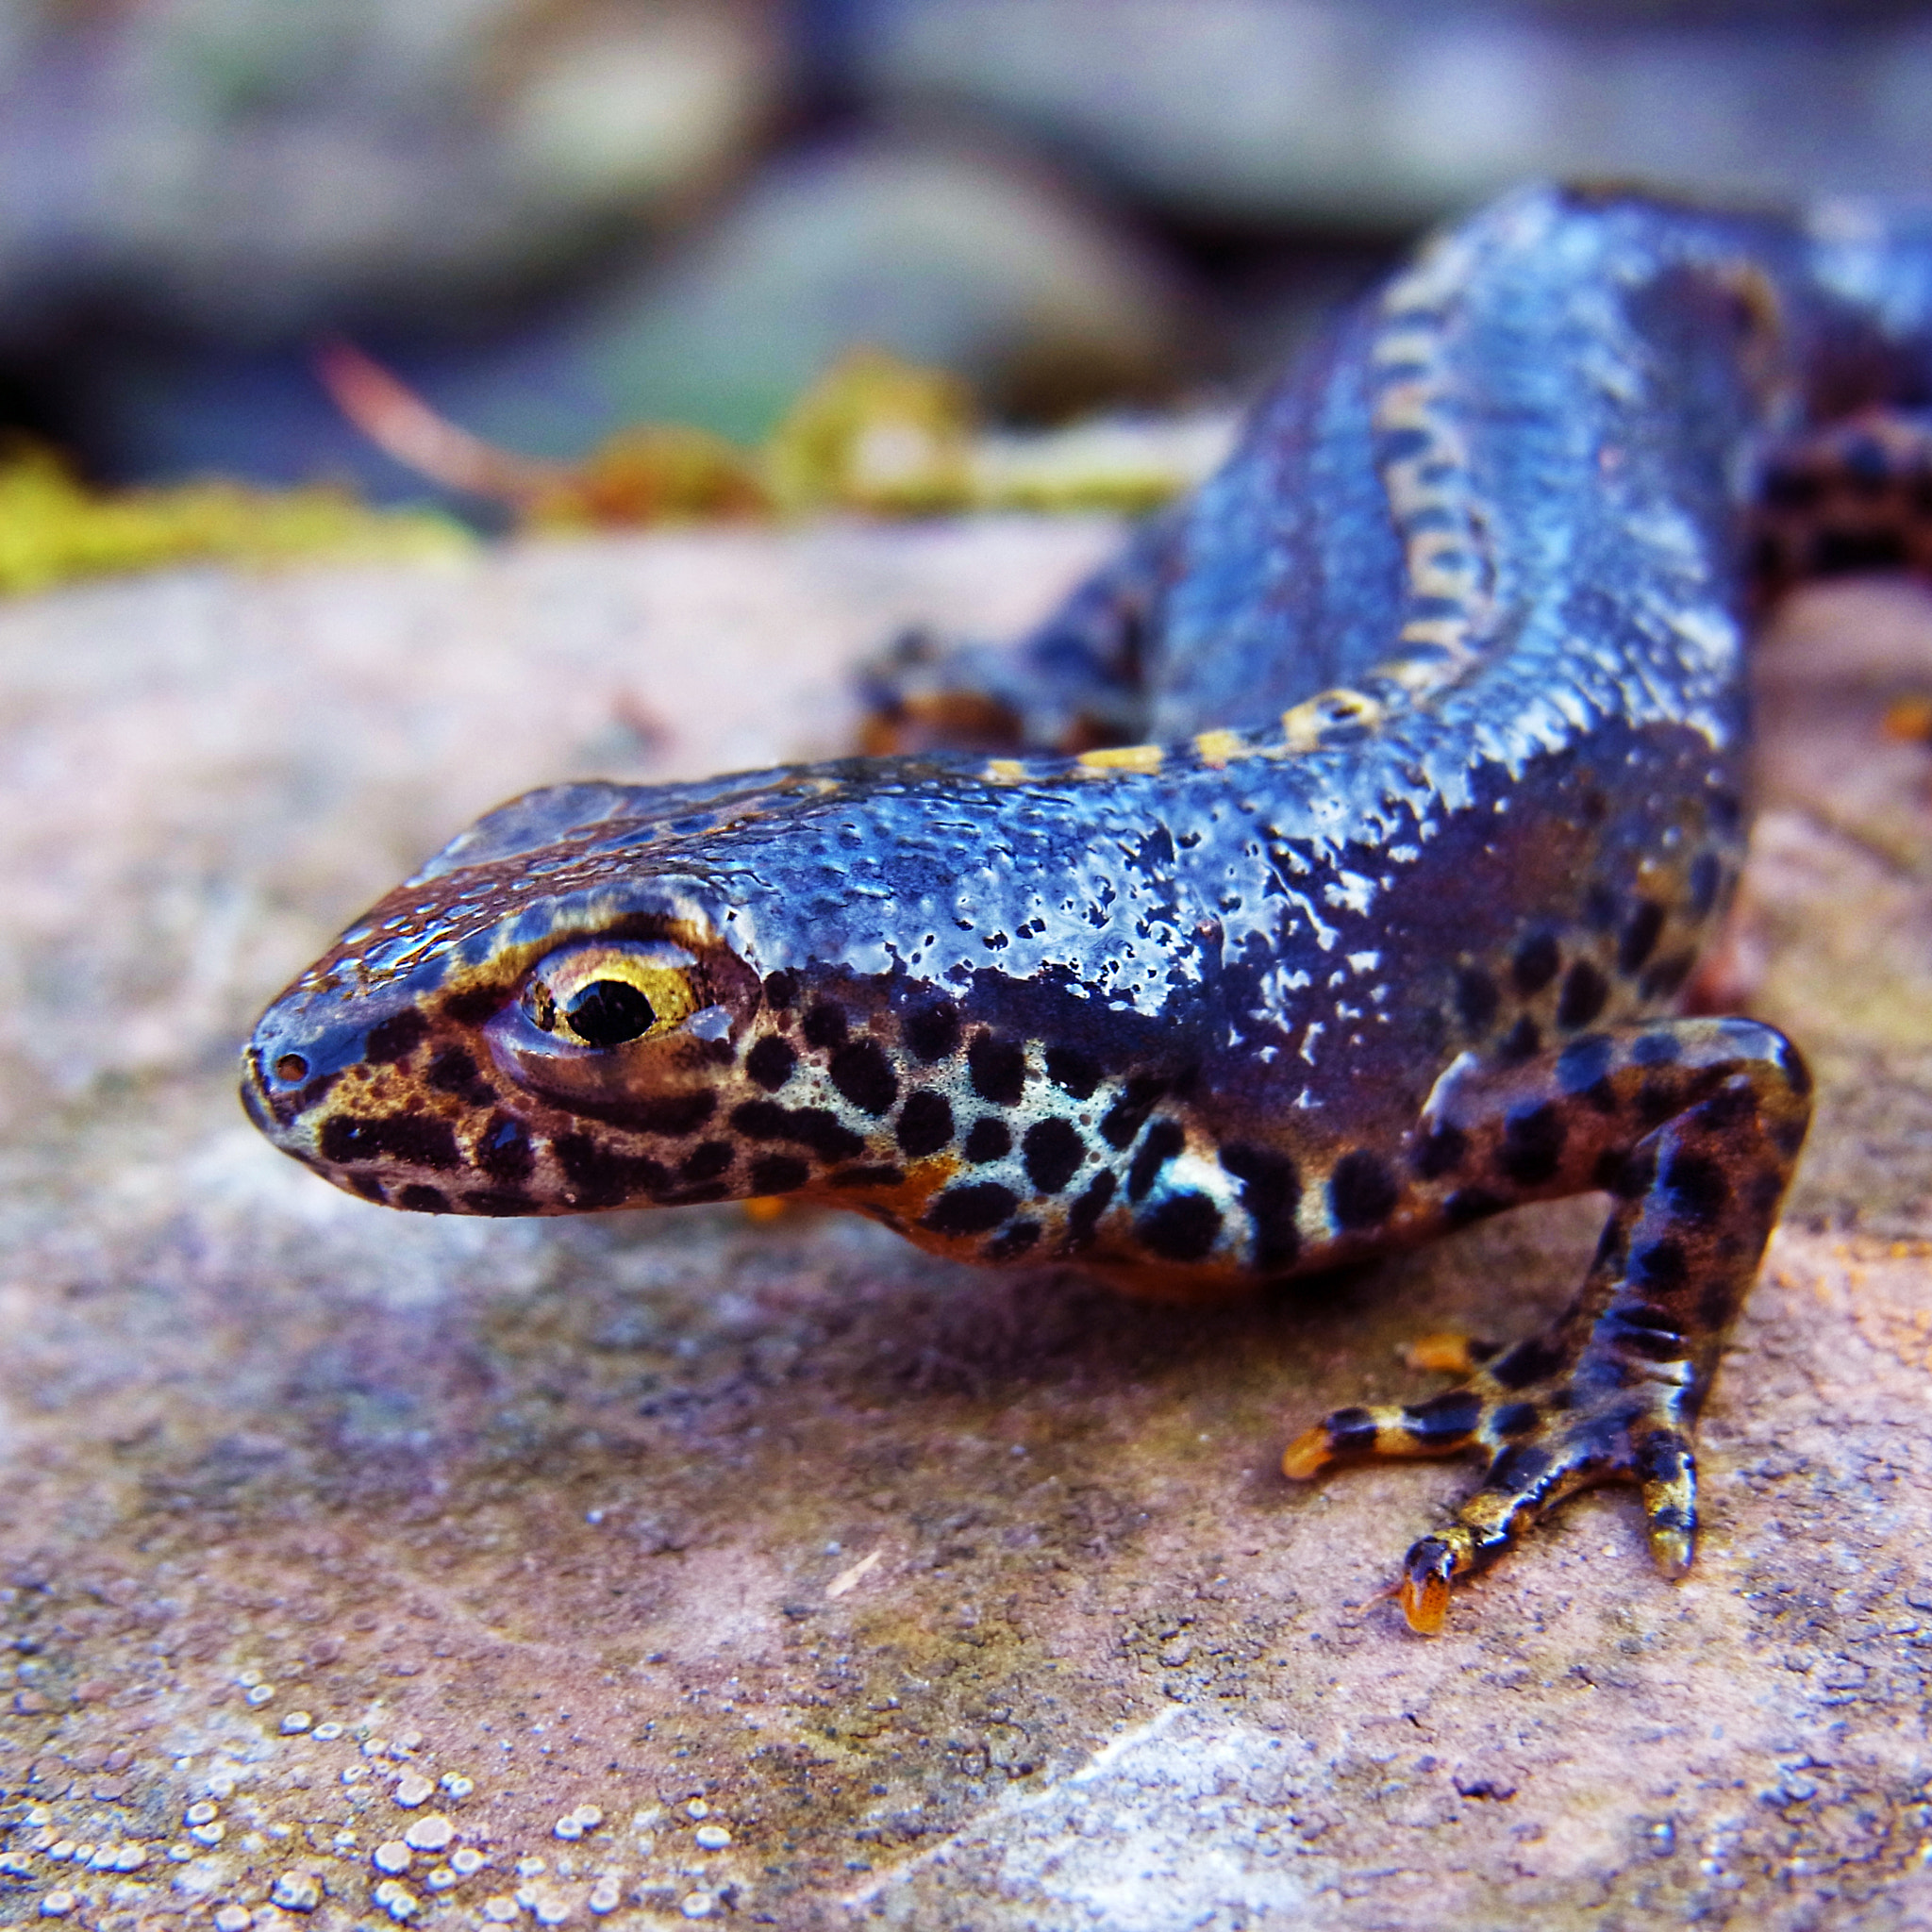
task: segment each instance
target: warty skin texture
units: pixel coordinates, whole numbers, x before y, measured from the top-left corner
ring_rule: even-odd
[[[1004,662],[972,652],[924,664],[886,709],[910,753],[661,788],[554,787],[493,812],[379,904],[265,1013],[248,1050],[243,1101],[277,1145],[368,1198],[423,1210],[519,1215],[795,1192],[868,1211],[927,1247],[979,1262],[1075,1262],[1141,1291],[1195,1298],[1412,1243],[1522,1201],[1603,1187],[1618,1205],[1575,1309],[1432,1405],[1338,1412],[1290,1449],[1294,1475],[1343,1455],[1488,1450],[1491,1474],[1455,1526],[1410,1551],[1403,1597],[1418,1628],[1440,1625],[1449,1579],[1488,1562],[1564,1493],[1612,1476],[1641,1484],[1660,1567],[1681,1573],[1694,1542],[1694,1421],[1803,1141],[1809,1081],[1790,1043],[1752,1022],[1668,1018],[1729,895],[1742,853],[1743,620],[1758,591],[1848,563],[1910,559],[1917,433],[1860,413],[1914,397],[1931,370],[1932,241],[1852,209],[1794,225],[1530,190],[1439,239],[1264,399],[1230,463]],[[963,715],[1014,741],[947,749]],[[1877,446],[1890,495],[1863,485]]]

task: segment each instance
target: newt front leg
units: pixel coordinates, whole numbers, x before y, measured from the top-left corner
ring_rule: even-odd
[[[1418,1189],[1441,1190],[1445,1219],[1463,1220],[1523,1201],[1604,1188],[1617,1203],[1578,1298],[1550,1332],[1510,1347],[1453,1390],[1420,1404],[1342,1407],[1295,1440],[1283,1457],[1287,1475],[1305,1479],[1344,1457],[1450,1455],[1478,1445],[1492,1457],[1486,1480],[1447,1526],[1409,1549],[1399,1596],[1412,1628],[1431,1635],[1442,1627],[1451,1580],[1487,1567],[1547,1510],[1579,1490],[1610,1479],[1641,1484],[1653,1557],[1666,1577],[1682,1576],[1693,1557],[1696,1530],[1695,1425],[1724,1343],[1757,1272],[1808,1124],[1810,1078],[1801,1058],[1780,1033],[1752,1021],[1696,1019],[1607,1029],[1519,1066],[1458,1059],[1432,1094],[1411,1158]]]

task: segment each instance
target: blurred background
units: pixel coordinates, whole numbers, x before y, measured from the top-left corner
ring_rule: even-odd
[[[385,502],[436,494],[346,424],[315,377],[316,343],[339,333],[375,355],[451,420],[510,450],[572,460],[626,424],[674,421],[755,442],[841,351],[861,342],[956,372],[995,421],[1052,425],[1096,409],[1237,399],[1320,316],[1370,277],[1419,228],[1526,175],[1610,175],[1757,202],[1821,192],[1932,193],[1932,10],[1871,0],[0,0],[0,425],[56,446],[98,483],[158,483],[210,472],[272,485],[337,477]]]

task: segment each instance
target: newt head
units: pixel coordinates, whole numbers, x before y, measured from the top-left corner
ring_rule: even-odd
[[[1131,1010],[1114,960],[1158,943],[1147,919],[1066,922],[1059,942],[1087,948],[1108,977],[1083,984],[1073,962],[1014,973],[1008,962],[1056,943],[1055,923],[1032,910],[1048,880],[973,858],[972,774],[880,760],[750,775],[690,788],[560,787],[532,793],[491,814],[379,903],[265,1011],[244,1054],[242,1104],[271,1141],[338,1185],[375,1202],[422,1211],[518,1216],[800,1193],[870,1213],[931,1249],[983,1261],[1092,1246],[1126,1152],[1180,1074],[1190,1029]],[[1185,1262],[1206,1261],[1223,1216],[1204,1199],[1186,1224]],[[1221,1195],[1234,1186],[1216,1165],[1202,1182]],[[1069,864],[1093,869],[1085,842]]]
[[[374,908],[262,1015],[245,1052],[242,1099],[254,1121],[282,1149],[362,1197],[422,1211],[525,1214],[757,1191],[748,1168],[737,1189],[723,1185],[736,1155],[708,1130],[734,1108],[766,1097],[777,1061],[783,1008],[768,997],[752,941],[724,936],[742,917],[716,884],[679,861],[681,843],[661,814],[693,801],[601,786],[556,788],[521,798],[480,823]],[[735,820],[749,823],[758,808],[740,798]],[[702,810],[685,816],[709,829],[716,814]]]

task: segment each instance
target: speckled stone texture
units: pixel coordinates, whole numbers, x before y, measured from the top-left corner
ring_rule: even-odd
[[[1766,805],[1727,977],[1808,1048],[1823,1091],[1813,1145],[1705,1429],[1707,1543],[1681,1587],[1651,1573],[1628,1492],[1588,1498],[1454,1605],[1447,1637],[1418,1641],[1379,1593],[1403,1548],[1472,1477],[1457,1466],[1380,1467],[1295,1489],[1273,1473],[1284,1438],[1337,1402],[1438,1387],[1397,1358],[1404,1339],[1449,1327],[1512,1338],[1563,1300],[1595,1236],[1591,1203],[1518,1213],[1421,1256],[1204,1314],[1136,1306],[1067,1275],[978,1275],[939,1264],[858,1220],[797,1211],[764,1225],[729,1208],[517,1224],[397,1216],[328,1190],[254,1136],[232,1099],[234,1045],[258,1008],[356,911],[478,810],[525,785],[575,775],[665,777],[837,748],[851,725],[841,664],[911,618],[994,634],[1021,625],[1111,541],[1099,525],[1008,523],[955,528],[694,535],[516,549],[435,571],[151,579],[0,610],[4,1434],[0,1915],[133,1932],[686,1924],[1017,1927],[1893,1927],[1932,1924],[1926,1670],[1932,1656],[1932,751],[1879,735],[1888,696],[1932,686],[1932,613],[1907,592],[1853,589],[1806,603],[1771,656]]]

